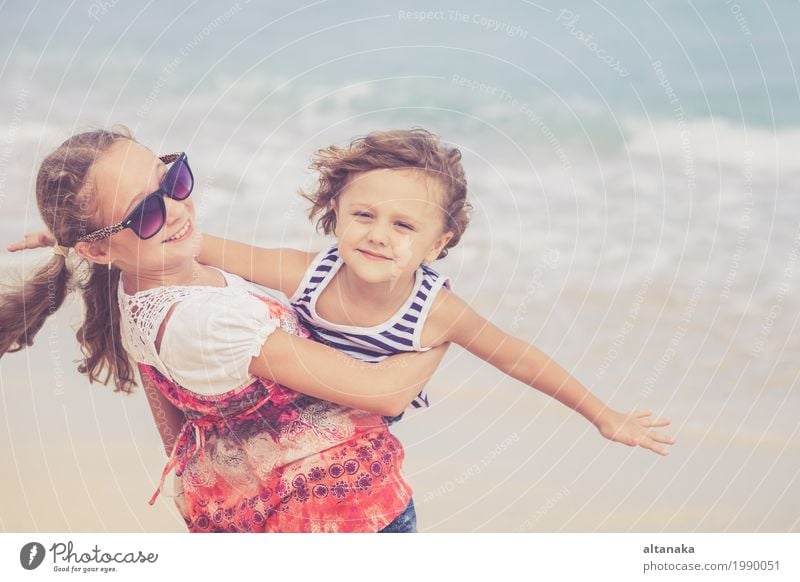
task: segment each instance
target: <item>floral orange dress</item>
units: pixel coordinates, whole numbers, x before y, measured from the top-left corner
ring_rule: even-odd
[[[378,532],[405,510],[413,492],[400,473],[405,452],[380,415],[356,410],[303,395],[268,380],[252,376],[230,362],[246,362],[276,328],[308,338],[308,332],[299,325],[293,310],[256,286],[225,272],[227,287],[163,287],[129,295],[120,286],[118,292],[125,349],[136,359],[143,380],[157,387],[167,399],[187,416],[151,504],[155,500],[169,473],[175,469],[176,504],[190,532]],[[206,370],[184,365],[190,349],[205,351],[203,346],[214,346],[213,357],[205,353]],[[166,324],[160,354],[154,346],[160,323],[174,305],[175,309]],[[221,391],[226,382],[236,384],[232,389]],[[168,330],[174,327],[176,333],[168,337]]]

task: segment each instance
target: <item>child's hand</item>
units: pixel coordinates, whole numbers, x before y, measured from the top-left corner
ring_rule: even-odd
[[[627,413],[622,413],[609,409],[604,412],[595,423],[599,431],[605,438],[631,446],[641,446],[664,456],[668,454],[662,444],[674,444],[675,439],[652,429],[656,427],[666,426],[670,424],[670,419],[653,419],[649,418],[653,411],[648,410],[638,410]]]
[[[37,231],[39,232],[25,233],[23,240],[8,245],[7,250],[10,252],[14,252],[22,250],[31,249],[50,246],[54,246],[56,241],[52,234],[47,231]]]

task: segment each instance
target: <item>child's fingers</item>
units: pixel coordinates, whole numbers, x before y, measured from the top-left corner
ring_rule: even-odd
[[[39,233],[24,233],[23,239],[9,245],[6,249],[10,252],[14,252],[31,248],[37,248],[40,246],[46,246],[46,238],[42,237]]]
[[[667,426],[671,424],[671,418],[647,418],[653,413],[650,411],[646,411],[643,413],[639,413],[634,417],[638,422],[641,426],[650,427],[662,427]]]
[[[637,410],[629,413],[629,418],[637,419],[644,426],[652,427],[669,425],[671,422],[671,418],[665,418],[645,419],[652,414],[652,410]]]
[[[649,437],[653,440],[661,443],[670,444],[676,443],[674,437],[668,436],[654,431],[649,434]]]
[[[658,444],[651,438],[650,440],[644,439],[640,444],[641,447],[651,450],[663,456],[667,456],[668,452],[662,445]]]

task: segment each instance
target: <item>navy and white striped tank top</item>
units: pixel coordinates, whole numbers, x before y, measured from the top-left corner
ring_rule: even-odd
[[[436,296],[443,286],[450,288],[449,278],[439,274],[425,265],[418,267],[415,276],[415,286],[403,306],[388,320],[378,325],[367,328],[328,322],[316,313],[317,299],[343,264],[336,244],[316,255],[297,290],[290,300],[300,318],[316,340],[340,350],[355,358],[370,362],[378,362],[393,354],[412,351],[426,351],[431,348],[421,346],[421,336],[425,321]],[[427,393],[424,389],[410,404],[417,409],[429,405]]]

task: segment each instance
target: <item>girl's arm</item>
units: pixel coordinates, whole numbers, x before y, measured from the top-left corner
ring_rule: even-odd
[[[614,411],[586,389],[572,376],[544,353],[533,346],[506,333],[482,317],[462,300],[448,290],[443,288],[434,305],[427,325],[432,325],[433,341],[428,345],[436,345],[440,342],[447,341],[459,344],[475,355],[512,377],[558,400],[582,415],[596,426],[604,437],[632,446],[638,445],[663,455],[667,454],[662,444],[673,444],[674,440],[651,428],[669,425],[669,419],[649,419],[650,411],[640,410],[625,414]]]
[[[167,457],[171,456],[177,437],[186,419],[182,411],[174,406],[146,376],[141,376],[143,387],[155,421],[161,437]]]
[[[198,258],[199,262],[219,268],[266,287],[279,290],[289,297],[293,295],[316,254],[290,249],[269,249],[257,247],[209,235],[203,233],[201,252]],[[7,250],[11,252],[55,245],[55,240],[48,230],[25,233],[23,239],[7,246]]]
[[[251,361],[249,372],[254,375],[271,379],[298,392],[335,403],[388,416],[398,416],[426,384],[435,371],[447,348],[446,344],[426,352],[395,355],[373,364],[357,360],[331,347],[293,335],[279,329],[270,335],[263,346],[260,354]]]
[[[199,262],[216,267],[240,276],[245,279],[272,289],[281,290],[288,298],[293,295],[316,254],[290,249],[281,248],[271,249],[262,248],[205,234],[203,234],[201,252],[198,258]]]
[[[279,290],[289,297],[293,295],[316,254],[290,249],[269,249],[257,247],[209,235],[203,233],[201,252],[198,258],[199,262],[219,268],[266,287]],[[25,233],[23,239],[7,246],[7,250],[11,252],[55,245],[55,240],[48,230]]]

